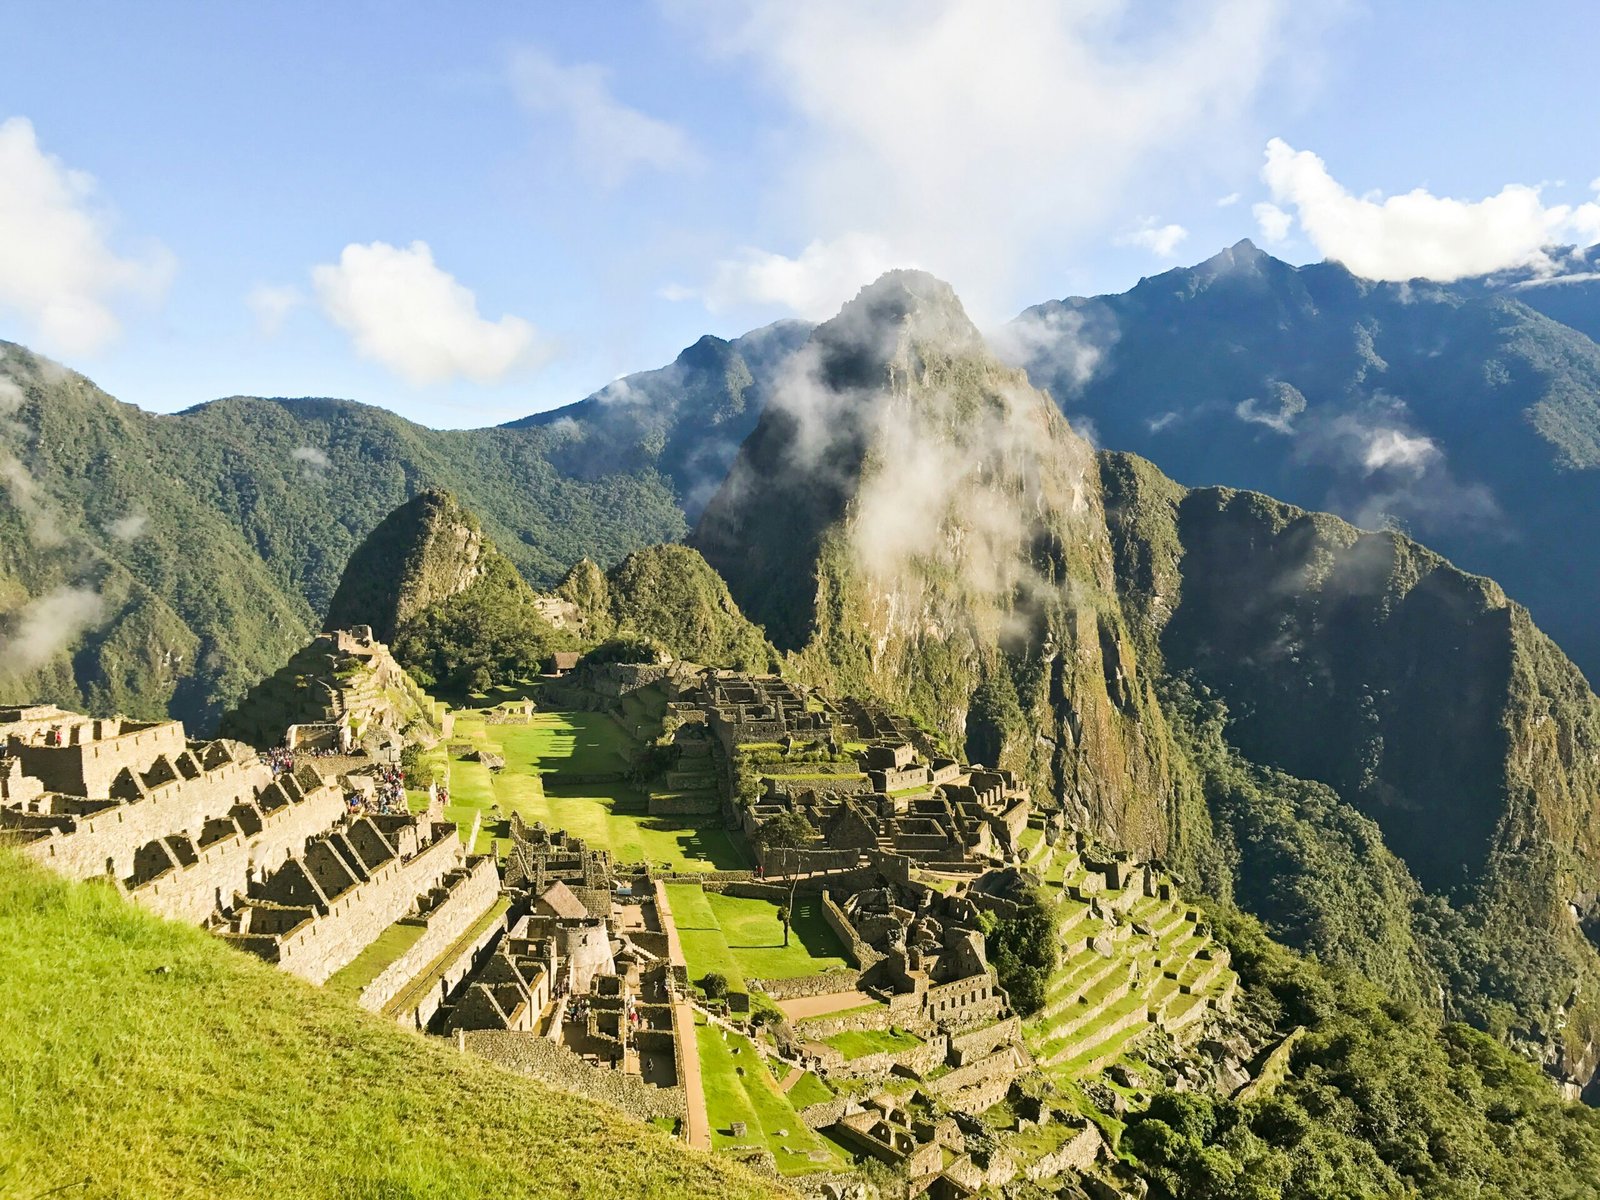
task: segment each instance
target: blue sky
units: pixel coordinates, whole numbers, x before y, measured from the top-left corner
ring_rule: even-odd
[[[166,411],[231,394],[347,396],[444,427],[493,423],[580,398],[619,374],[659,366],[705,331],[730,336],[785,315],[824,316],[887,265],[920,265],[948,277],[988,327],[1047,297],[1115,290],[1248,236],[1295,262],[1336,256],[1367,275],[1448,277],[1515,264],[1554,271],[1540,244],[1600,240],[1600,76],[1590,61],[1600,19],[1593,5],[1235,0],[1144,3],[983,0],[782,3],[675,0],[607,4],[131,4],[12,0],[0,103],[0,336],[48,352],[126,401]]]

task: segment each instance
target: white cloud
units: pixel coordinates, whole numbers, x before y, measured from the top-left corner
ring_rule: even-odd
[[[1216,206],[1220,208],[1230,207],[1238,203],[1241,198],[1241,193],[1236,191],[1220,197],[1216,202]]]
[[[550,347],[529,322],[511,314],[492,322],[479,315],[474,293],[437,265],[426,242],[417,241],[402,249],[382,242],[346,245],[337,264],[318,265],[311,271],[315,292],[325,314],[351,337],[357,352],[417,386],[463,377],[481,383],[494,383],[517,369],[535,366],[549,358]]]
[[[105,530],[117,541],[132,541],[142,535],[148,526],[149,518],[147,513],[136,509],[108,523]]]
[[[1437,445],[1431,438],[1406,434],[1398,429],[1379,429],[1369,432],[1362,460],[1363,467],[1370,474],[1381,470],[1397,468],[1414,471],[1425,470],[1428,465],[1442,457]]]
[[[288,315],[306,302],[306,297],[300,289],[291,285],[263,285],[255,286],[246,296],[245,301],[255,317],[259,331],[266,337],[275,336],[281,329]]]
[[[882,239],[860,235],[848,235],[832,241],[812,241],[795,258],[753,249],[717,264],[711,281],[702,289],[674,287],[667,299],[699,295],[710,312],[721,312],[746,304],[782,307],[805,317],[819,320],[830,316],[863,285],[895,266],[917,266],[915,260],[896,260],[888,244]]]
[[[882,245],[895,265],[917,263],[954,283],[982,324],[1011,309],[1019,277],[1041,255],[1097,235],[1127,207],[1127,192],[1154,170],[1164,153],[1219,133],[1249,108],[1270,62],[1297,42],[1288,27],[1330,7],[1277,0],[1200,0],[1174,7],[1167,23],[1143,22],[1136,6],[1108,0],[1079,5],[1047,0],[815,0],[801,5],[786,0],[669,0],[693,29],[709,32],[714,50],[747,60],[794,116],[768,143],[784,156],[770,195],[774,240],[834,247],[848,238]]]
[[[103,621],[105,605],[101,596],[89,589],[63,586],[30,601],[20,609],[8,615],[4,623],[8,632],[0,633],[0,673],[21,676],[46,663],[58,653],[74,644],[86,630]]]
[[[15,116],[0,124],[0,309],[11,310],[31,326],[32,335],[52,352],[75,355],[93,354],[109,345],[122,331],[114,305],[124,297],[158,299],[170,280],[174,262],[166,251],[155,247],[142,258],[120,256],[108,243],[110,219],[96,203],[96,183],[89,174],[70,168],[40,148],[31,121]]]
[[[1269,245],[1276,245],[1286,241],[1292,228],[1293,216],[1271,202],[1260,202],[1252,206],[1252,214],[1255,219],[1262,239]]]
[[[295,447],[291,452],[291,458],[295,461],[300,462],[317,469],[325,469],[332,465],[328,455],[321,449],[304,445]]]
[[[17,412],[26,399],[25,394],[19,385],[13,380],[0,375],[0,417],[7,417]]]
[[[1319,251],[1365,278],[1398,281],[1421,277],[1443,282],[1515,267],[1547,272],[1555,269],[1544,248],[1560,241],[1578,239],[1587,243],[1600,239],[1600,203],[1545,206],[1539,188],[1509,183],[1499,193],[1476,202],[1440,197],[1421,189],[1391,197],[1353,195],[1330,175],[1322,159],[1309,151],[1297,151],[1276,137],[1268,144],[1263,176],[1277,202],[1293,207],[1302,230]]]
[[[1157,256],[1165,258],[1174,256],[1177,248],[1188,236],[1188,230],[1183,226],[1173,223],[1158,226],[1154,219],[1146,219],[1140,228],[1115,238],[1116,244],[1138,246],[1148,250]]]
[[[676,126],[627,106],[612,94],[608,71],[594,64],[561,65],[541,50],[527,47],[513,55],[510,73],[513,90],[524,109],[535,116],[556,115],[570,122],[573,142],[580,161],[595,180],[608,188],[620,184],[638,169],[674,170],[693,165],[700,159],[685,133]]]

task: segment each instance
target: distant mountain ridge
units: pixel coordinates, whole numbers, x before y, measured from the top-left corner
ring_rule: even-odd
[[[1465,568],[1495,577],[1591,674],[1600,675],[1600,630],[1591,619],[1591,599],[1600,581],[1600,358],[1600,287],[1584,278],[1600,250],[1563,253],[1567,284],[1519,272],[1451,284],[1375,282],[1358,278],[1335,262],[1292,267],[1244,241],[1198,265],[1147,278],[1125,294],[1047,302],[1026,311],[1008,331],[1017,359],[1069,414],[1093,428],[1102,445],[1146,456],[1182,483],[1257,489],[1306,508],[1333,511],[1368,529],[1390,525],[1413,533]]]

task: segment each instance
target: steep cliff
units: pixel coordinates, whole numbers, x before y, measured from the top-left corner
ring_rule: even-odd
[[[1393,532],[1364,532],[1336,518],[1229,489],[1184,490],[1132,455],[1102,455],[1102,473],[1126,612],[1145,662],[1155,671],[1233,859],[1240,899],[1267,916],[1281,936],[1346,960],[1413,999],[1438,989],[1447,1009],[1549,1049],[1551,1064],[1581,1082],[1595,1070],[1600,962],[1583,926],[1593,920],[1600,866],[1600,705],[1578,671],[1494,582],[1461,572],[1434,553]]]
[[[893,272],[866,288],[792,358],[723,486],[708,505],[693,541],[725,578],[737,602],[788,656],[794,674],[841,691],[877,698],[916,715],[936,734],[979,760],[1015,768],[1082,819],[1123,844],[1166,854],[1189,826],[1169,810],[1173,746],[1122,619],[1093,454],[1043,395],[992,356],[948,285],[918,272]]]

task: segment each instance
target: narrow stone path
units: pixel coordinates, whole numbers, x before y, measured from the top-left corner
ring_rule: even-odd
[[[801,1069],[797,1067],[791,1067],[789,1073],[780,1083],[779,1087],[782,1092],[787,1093],[793,1088],[805,1072]]]
[[[673,1002],[673,1030],[680,1049],[679,1057],[683,1065],[683,1086],[686,1110],[685,1133],[689,1146],[709,1151],[712,1145],[699,1060],[694,1009],[686,997]],[[658,880],[653,883],[657,917],[667,938],[669,961],[674,967],[687,967],[680,940],[663,882]]]
[[[686,1111],[686,1137],[689,1145],[695,1148],[709,1151],[711,1147],[710,1125],[707,1115],[696,1037],[694,1011],[686,1001],[678,1001],[673,1004],[675,1032],[683,1048],[682,1059],[684,1071],[683,1083]]]

